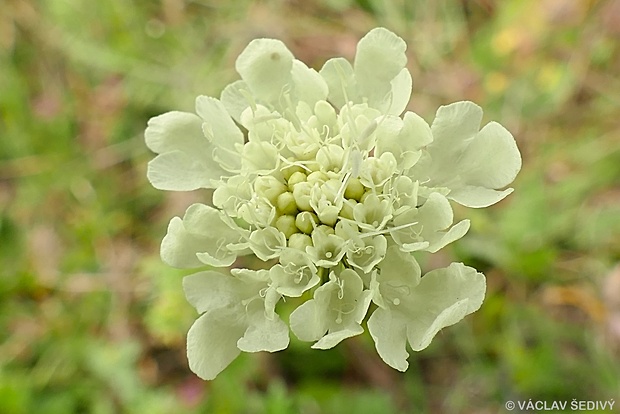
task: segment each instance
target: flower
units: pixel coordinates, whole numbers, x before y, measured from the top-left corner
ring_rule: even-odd
[[[407,342],[415,352],[425,348],[440,329],[453,324],[480,307],[485,293],[485,278],[475,270],[458,262],[422,275],[414,255],[418,250],[433,253],[464,236],[470,227],[467,219],[455,224],[450,199],[467,207],[485,207],[499,201],[513,190],[503,188],[513,181],[522,163],[512,134],[496,122],[479,129],[482,109],[468,101],[440,107],[431,126],[414,112],[404,112],[411,94],[412,78],[406,67],[405,42],[389,30],[377,27],[360,40],[353,64],[342,58],[329,59],[318,73],[295,58],[282,42],[272,39],[254,39],[235,61],[241,79],[225,87],[219,99],[200,95],[196,100],[196,114],[172,111],[151,119],[145,133],[146,145],[158,155],[148,165],[147,177],[160,190],[188,191],[200,188],[213,188],[213,205],[193,204],[182,217],[173,217],[161,245],[161,258],[171,266],[186,268],[212,267],[222,269],[198,272],[183,279],[186,297],[201,315],[189,330],[187,351],[190,367],[200,378],[213,379],[241,352],[278,351],[288,347],[288,327],[275,310],[282,298],[298,298],[302,303],[290,314],[290,328],[301,341],[315,341],[313,348],[326,349],[363,332],[362,323],[371,309],[367,325],[381,359],[397,370],[407,369]],[[230,269],[239,256],[252,255],[272,266],[268,269]]]

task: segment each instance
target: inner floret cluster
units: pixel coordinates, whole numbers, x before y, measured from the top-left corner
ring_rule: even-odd
[[[435,252],[464,235],[470,227],[467,219],[454,224],[450,200],[469,207],[486,207],[506,197],[513,189],[500,190],[514,180],[522,164],[519,153],[511,134],[496,122],[480,128],[482,109],[468,101],[440,107],[431,126],[414,112],[403,113],[410,98],[412,81],[406,66],[405,42],[389,30],[376,28],[360,40],[353,65],[343,58],[330,59],[318,73],[296,59],[280,40],[254,39],[237,59],[236,68],[242,79],[227,86],[219,99],[200,95],[196,101],[196,113],[170,112],[151,119],[145,134],[148,147],[159,155],[149,163],[148,178],[157,189],[187,191],[203,188],[213,188],[212,206],[197,203],[188,208],[183,218],[173,217],[160,247],[163,260],[172,266],[186,268],[207,266],[229,269],[201,271],[183,279],[187,300],[202,314],[188,332],[188,356],[191,369],[204,379],[213,379],[241,352],[278,351],[289,346],[289,327],[278,315],[275,307],[285,296],[302,301],[289,317],[290,330],[302,341],[314,341],[313,348],[326,349],[365,331],[362,325],[372,307],[367,326],[381,358],[393,368],[403,371],[408,367],[406,343],[415,351],[425,348],[440,329],[453,324],[480,307],[485,291],[484,275],[460,263],[422,275],[413,253],[418,251]],[[250,254],[265,263],[255,269],[238,268],[236,260]]]

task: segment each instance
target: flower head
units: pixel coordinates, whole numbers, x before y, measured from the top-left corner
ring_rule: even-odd
[[[204,266],[227,268],[240,256],[251,255],[263,261],[277,261],[269,270],[234,269],[226,272],[205,271],[186,277],[184,285],[188,300],[202,315],[191,328],[187,339],[190,366],[201,378],[212,379],[241,352],[276,351],[288,346],[288,329],[276,312],[277,302],[284,297],[300,298],[309,289],[314,294],[291,314],[290,327],[300,340],[316,341],[312,348],[329,349],[346,338],[359,334],[371,303],[375,303],[367,327],[384,362],[401,371],[407,368],[406,342],[415,351],[425,348],[440,329],[455,323],[480,307],[485,291],[484,275],[459,263],[423,276],[413,254],[417,251],[435,252],[464,235],[470,226],[467,219],[454,224],[449,199],[470,207],[486,207],[506,197],[512,190],[500,190],[514,179],[522,163],[511,133],[495,122],[479,130],[482,110],[472,102],[460,102],[440,108],[431,126],[414,112],[403,113],[410,98],[412,81],[406,66],[405,42],[389,30],[377,27],[360,40],[353,64],[342,58],[329,59],[318,73],[296,59],[281,41],[270,39],[253,40],[237,59],[236,68],[242,79],[226,86],[219,99],[203,96],[196,99],[196,113],[170,112],[151,119],[145,134],[147,146],[158,155],[148,164],[148,178],[157,189],[182,191],[213,188],[213,206],[196,204],[189,207],[183,218],[173,217],[161,247],[162,259],[171,266],[190,268]]]

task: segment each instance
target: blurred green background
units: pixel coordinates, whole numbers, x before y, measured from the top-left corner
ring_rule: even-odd
[[[0,413],[407,413],[503,413],[505,400],[615,400],[620,403],[620,1],[571,0],[264,0],[161,0],[157,1],[3,0],[0,15]],[[411,355],[409,372],[397,373],[381,362],[368,335],[352,338],[330,351],[316,351],[293,339],[287,351],[271,354],[244,354],[213,382],[200,381],[186,367],[184,335],[197,315],[182,296],[181,279],[186,272],[171,269],[159,261],[158,248],[169,219],[194,202],[209,200],[209,192],[167,193],[154,190],[145,179],[146,164],[152,157],[142,141],[147,119],[172,109],[191,111],[197,94],[218,96],[223,86],[235,79],[234,59],[253,37],[274,37],[283,40],[298,58],[317,69],[331,56],[354,56],[356,43],[369,29],[381,25],[405,38],[415,89],[409,107],[431,122],[437,106],[466,98],[484,107],[485,121],[498,120],[514,133],[525,160],[513,196],[484,211],[456,208],[457,216],[472,218],[472,230],[463,240],[424,261],[426,270],[457,260],[476,267],[488,276],[488,294],[481,310],[440,333],[428,349]]]

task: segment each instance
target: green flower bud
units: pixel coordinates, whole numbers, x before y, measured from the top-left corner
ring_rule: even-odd
[[[310,204],[311,195],[310,197],[312,187],[310,183],[306,182],[301,182],[294,186],[293,193],[296,203],[299,210],[312,211],[312,208]]]
[[[293,173],[292,173],[288,179],[288,185],[289,191],[293,191],[295,185],[301,182],[306,182],[307,178],[306,174],[302,171],[297,171]]]
[[[325,225],[319,225],[315,230],[315,232],[319,232],[326,235],[330,234],[333,235],[335,234],[335,231],[333,227]]]
[[[277,199],[276,206],[281,214],[292,215],[297,214],[297,207],[293,193],[289,192],[284,192],[279,195]]]
[[[324,172],[320,171],[315,171],[308,175],[307,180],[309,183],[313,184],[317,183],[322,184],[329,180],[329,177]]]
[[[351,178],[347,184],[344,194],[346,198],[355,200],[360,201],[365,191],[365,187],[362,184],[358,178]]]
[[[298,229],[307,234],[311,233],[318,223],[318,218],[315,213],[306,211],[297,214],[296,218],[295,223]]]
[[[311,237],[305,234],[301,233],[295,233],[290,236],[288,242],[288,246],[305,252],[307,247],[312,246],[312,241]]]
[[[290,215],[283,215],[277,218],[275,225],[277,229],[283,233],[287,239],[291,237],[292,234],[299,232],[299,231],[295,224],[295,217]]]
[[[360,203],[364,203],[368,197],[369,196],[375,194],[370,190],[367,191],[363,193],[359,200]]]

